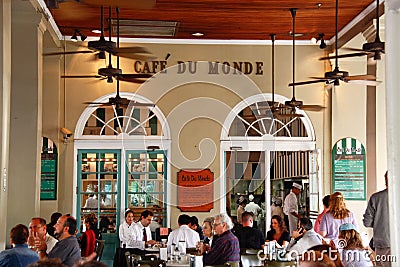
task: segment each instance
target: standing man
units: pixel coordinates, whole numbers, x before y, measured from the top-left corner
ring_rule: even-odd
[[[24,224],[19,224],[11,229],[10,234],[10,238],[13,248],[0,252],[0,267],[24,267],[39,260],[39,256],[28,248],[27,239],[28,241],[29,232],[28,228]]]
[[[262,210],[260,206],[253,201],[254,200],[254,196],[252,195],[253,194],[249,195],[249,201],[250,201],[245,207],[245,211],[247,212],[251,212],[253,215],[253,227],[256,228],[257,228],[258,224],[257,225],[258,218],[258,214],[262,212]]]
[[[144,254],[144,249],[149,246],[156,244],[156,241],[152,239],[151,231],[149,227],[150,224],[153,218],[153,214],[152,212],[148,210],[144,210],[141,214],[140,219],[133,227],[132,232],[132,237],[130,241],[129,239],[129,246],[134,249],[137,249],[138,254]]]
[[[293,231],[297,229],[297,222],[300,217],[301,219],[301,217],[298,213],[298,201],[297,196],[300,194],[302,187],[300,184],[293,182],[291,191],[286,197],[284,201],[284,206],[283,211],[285,215],[285,222],[291,236],[293,233]]]
[[[363,216],[363,223],[365,227],[373,227],[373,244],[375,248],[375,252],[377,256],[377,261],[380,258],[389,258],[383,255],[391,255],[390,244],[390,232],[389,227],[390,223],[389,219],[388,196],[388,171],[385,174],[385,181],[386,189],[373,194],[370,198],[368,205],[365,212]],[[382,262],[377,262],[378,266],[391,266],[391,262],[387,261],[387,262],[380,261]]]
[[[29,235],[28,242],[29,248],[36,251],[40,251],[43,246],[43,244],[46,244],[46,253],[48,254],[52,249],[57,242],[57,241],[58,240],[51,236],[47,233],[47,229],[46,220],[42,218],[36,217],[31,219],[29,226]]]
[[[61,259],[62,263],[68,266],[68,267],[72,267],[75,263],[81,259],[81,254],[80,249],[77,238],[75,237],[75,233],[77,229],[77,223],[75,219],[71,216],[63,215],[57,221],[55,225],[55,234],[58,239],[58,241],[53,248],[47,255],[46,251],[48,246],[44,245],[40,248],[39,254],[41,258],[45,258],[46,256],[49,258],[57,258]]]

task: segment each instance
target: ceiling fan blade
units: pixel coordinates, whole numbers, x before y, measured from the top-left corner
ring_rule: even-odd
[[[354,75],[345,77],[344,79],[349,81],[352,80],[367,80],[376,81],[376,77],[374,75],[370,75],[366,74],[368,75]]]
[[[58,52],[54,52],[44,53],[41,55],[46,56],[61,55],[78,54],[83,54],[94,53],[94,51],[90,51],[88,50],[86,51],[74,51]]]
[[[289,86],[291,86],[296,85],[294,86],[300,85],[304,85],[318,83],[324,82],[325,83],[330,83],[331,81],[330,79],[320,78],[315,78],[313,79],[318,79],[320,80],[309,81],[297,82],[293,83],[289,83],[288,87]]]
[[[143,74],[139,73],[137,74],[121,74],[115,75],[115,78],[120,81],[130,82],[137,83],[144,83],[147,79],[152,77],[152,75],[150,74]]]
[[[103,78],[103,76],[97,75],[62,75],[59,77],[64,78]]]
[[[113,55],[117,55],[123,53],[121,54],[129,53],[133,53],[148,54],[152,54],[146,48],[138,46],[134,47],[117,47],[113,49]]]
[[[316,112],[324,110],[326,107],[318,105],[302,105],[298,107],[300,108],[300,109],[308,111],[316,111]]]
[[[381,82],[382,81],[370,80],[350,80],[344,79],[343,81],[347,83],[357,84],[361,85],[372,86],[376,86],[380,84]]]
[[[335,55],[336,56],[332,56],[322,57],[318,59],[320,60],[327,60],[339,58],[344,58],[355,57],[364,56],[370,54],[367,52],[357,52],[359,53],[342,54],[337,56]]]

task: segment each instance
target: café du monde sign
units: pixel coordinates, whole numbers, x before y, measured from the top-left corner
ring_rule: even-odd
[[[332,184],[333,192],[340,191],[346,200],[366,200],[366,158],[365,149],[361,142],[353,138],[343,138],[334,145],[332,152],[332,177],[333,175]]]
[[[177,175],[178,195],[178,208],[182,211],[187,211],[206,212],[210,211],[213,207],[213,190],[214,174],[208,169],[199,170],[191,169],[187,169],[185,170],[180,170]]]

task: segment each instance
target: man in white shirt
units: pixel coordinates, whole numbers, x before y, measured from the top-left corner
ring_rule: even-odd
[[[285,222],[291,236],[293,233],[293,231],[297,229],[297,224],[298,220],[301,216],[298,213],[298,203],[297,196],[300,194],[302,187],[300,184],[293,182],[291,191],[286,197],[284,201],[284,204],[283,211],[285,215]]]
[[[149,226],[151,222],[153,217],[153,213],[152,212],[148,210],[144,210],[141,214],[140,220],[133,226],[132,232],[132,236],[127,245],[127,247],[139,249],[143,251],[145,248],[153,245],[157,243],[154,239],[153,241],[152,238],[151,232]]]
[[[257,228],[258,224],[258,214],[262,212],[262,210],[260,206],[253,201],[254,200],[254,196],[252,194],[250,195],[249,196],[249,200],[250,202],[244,208],[246,212],[251,212],[253,215],[253,227],[256,228]]]
[[[46,220],[42,218],[36,217],[32,218],[29,224],[29,233],[28,244],[30,249],[35,251],[39,251],[41,249],[41,245],[45,243],[47,247],[46,250],[47,255],[52,249],[57,242],[57,239],[56,239],[48,234],[47,231]]]
[[[170,251],[172,243],[173,244],[177,246],[178,246],[180,241],[185,241],[186,248],[195,248],[197,244],[200,240],[199,234],[188,226],[191,221],[191,220],[190,216],[185,214],[181,214],[178,219],[178,222],[179,228],[171,232],[168,237],[168,250]]]
[[[88,198],[87,198],[85,203],[84,208],[95,209],[99,208],[98,207],[98,200],[94,194],[90,194]]]

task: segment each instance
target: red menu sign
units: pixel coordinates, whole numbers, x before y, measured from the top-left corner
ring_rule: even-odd
[[[178,208],[182,211],[187,211],[206,212],[210,211],[213,207],[213,188],[214,174],[208,168],[203,170],[182,170],[178,172],[177,182],[178,186]]]

